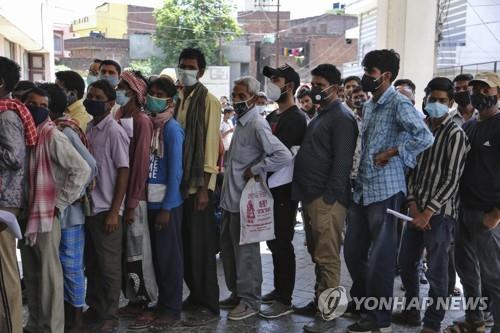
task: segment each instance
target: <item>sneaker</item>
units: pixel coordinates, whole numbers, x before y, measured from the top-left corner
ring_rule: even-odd
[[[492,313],[488,311],[483,311],[483,315],[484,321],[486,327],[490,328],[494,326],[494,319]]]
[[[286,305],[278,301],[275,301],[266,308],[265,309],[260,311],[259,315],[264,318],[269,319],[273,319],[277,318],[293,313],[294,311],[291,305]]]
[[[312,301],[310,302],[304,306],[300,307],[297,307],[293,306],[293,310],[295,314],[301,315],[303,316],[314,317],[318,311],[317,307],[314,302],[315,301]]]
[[[231,295],[231,296],[223,300],[219,301],[219,305],[220,309],[230,310],[231,309],[235,308],[240,302],[239,298]]]
[[[275,290],[274,290],[269,293],[263,296],[262,295],[261,303],[264,304],[271,304],[275,301],[277,301],[277,294]]]
[[[240,302],[239,304],[228,313],[228,319],[233,321],[237,321],[246,319],[254,316],[258,314],[258,311],[252,308],[247,304],[244,302]]]
[[[348,305],[344,314],[343,315],[344,317],[351,318],[356,318],[361,316],[362,311],[361,309],[357,309],[356,304],[354,301],[350,301],[348,304]]]
[[[347,332],[352,333],[392,333],[392,328],[390,325],[386,327],[379,327],[370,321],[366,320],[362,320],[360,321],[347,327]]]
[[[220,319],[220,316],[207,309],[202,309],[185,316],[185,320],[182,322],[183,326],[190,327],[197,327],[204,326],[217,321]]]
[[[335,327],[336,325],[336,321],[334,320],[328,321],[324,320],[320,314],[317,314],[313,320],[303,327],[304,332],[313,333],[319,333],[326,332]]]
[[[394,313],[392,316],[392,322],[397,324],[415,327],[417,327],[421,325],[421,319],[420,312],[417,310],[402,310],[404,311],[398,313]]]

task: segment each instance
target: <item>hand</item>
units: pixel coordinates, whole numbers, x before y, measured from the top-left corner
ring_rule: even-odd
[[[1,232],[7,228],[7,224],[0,222],[0,232]]]
[[[415,201],[410,201],[408,205],[409,211],[409,216],[415,218],[419,212],[417,205]]]
[[[430,230],[431,230],[430,221],[431,218],[433,214],[433,212],[427,209],[420,213],[417,213],[412,222],[413,226],[419,230],[423,231]]]
[[[245,171],[243,176],[245,181],[247,181],[251,178],[255,176],[254,175],[251,170],[251,168],[247,168]]]
[[[109,211],[105,219],[104,228],[105,228],[105,232],[109,234],[114,232],[114,231],[118,230],[119,224],[119,214],[114,212]]]
[[[127,208],[125,211],[124,218],[124,222],[128,224],[129,225],[133,224],[135,221],[136,216],[135,215],[135,209],[131,208]]]
[[[374,164],[377,166],[383,167],[388,164],[390,159],[397,154],[397,150],[393,148],[391,148],[379,153],[375,156],[374,160]]]
[[[196,195],[195,208],[194,206],[195,210],[201,211],[205,210],[208,206],[209,201],[208,190],[207,188],[203,187],[201,187],[198,191]]]
[[[162,209],[158,214],[156,217],[155,222],[154,220],[156,230],[160,231],[161,230],[167,227],[170,221],[170,212]]]
[[[483,220],[483,224],[488,230],[492,230],[493,229],[499,224],[500,220],[500,212],[499,210],[495,208],[495,209],[485,214]]]

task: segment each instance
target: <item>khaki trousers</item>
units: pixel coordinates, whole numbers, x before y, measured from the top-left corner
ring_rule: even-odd
[[[11,333],[20,333],[23,331],[22,314],[22,301],[20,279],[16,255],[16,239],[6,230],[0,232],[0,332]]]
[[[64,333],[64,294],[63,275],[62,268],[59,256],[59,248],[61,236],[61,226],[59,221],[55,218],[51,232],[39,233],[34,246],[26,245],[24,241],[20,242],[24,279],[28,298],[29,318],[26,327],[30,332],[45,333]]]
[[[332,205],[327,204],[321,196],[313,201],[305,205],[305,213],[306,215],[305,228],[308,250],[316,267],[316,280],[315,295],[317,299],[323,291],[329,288],[334,288],[339,286],[341,265],[340,252],[343,232],[347,210],[344,206],[337,201]]]

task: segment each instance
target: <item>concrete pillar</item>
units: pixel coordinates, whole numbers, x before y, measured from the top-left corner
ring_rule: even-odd
[[[437,0],[378,0],[377,11],[377,39],[376,41],[377,49],[383,48],[394,49],[399,53],[401,58],[400,67],[398,78],[407,78],[412,80],[417,86],[416,101],[416,106],[419,106],[424,96],[424,89],[428,82],[432,79],[435,66],[435,33],[437,9]]]

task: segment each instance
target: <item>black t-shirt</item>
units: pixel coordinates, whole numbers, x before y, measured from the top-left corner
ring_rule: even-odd
[[[472,119],[462,126],[467,135],[471,145],[471,149],[467,156],[464,170],[461,182],[461,197],[463,206],[467,208],[488,211],[496,207],[500,209],[500,113],[488,119],[483,121]]]
[[[289,149],[294,146],[301,146],[307,127],[307,122],[304,114],[297,106],[293,106],[281,113],[276,110],[267,116],[266,119],[270,125],[273,134]]]

